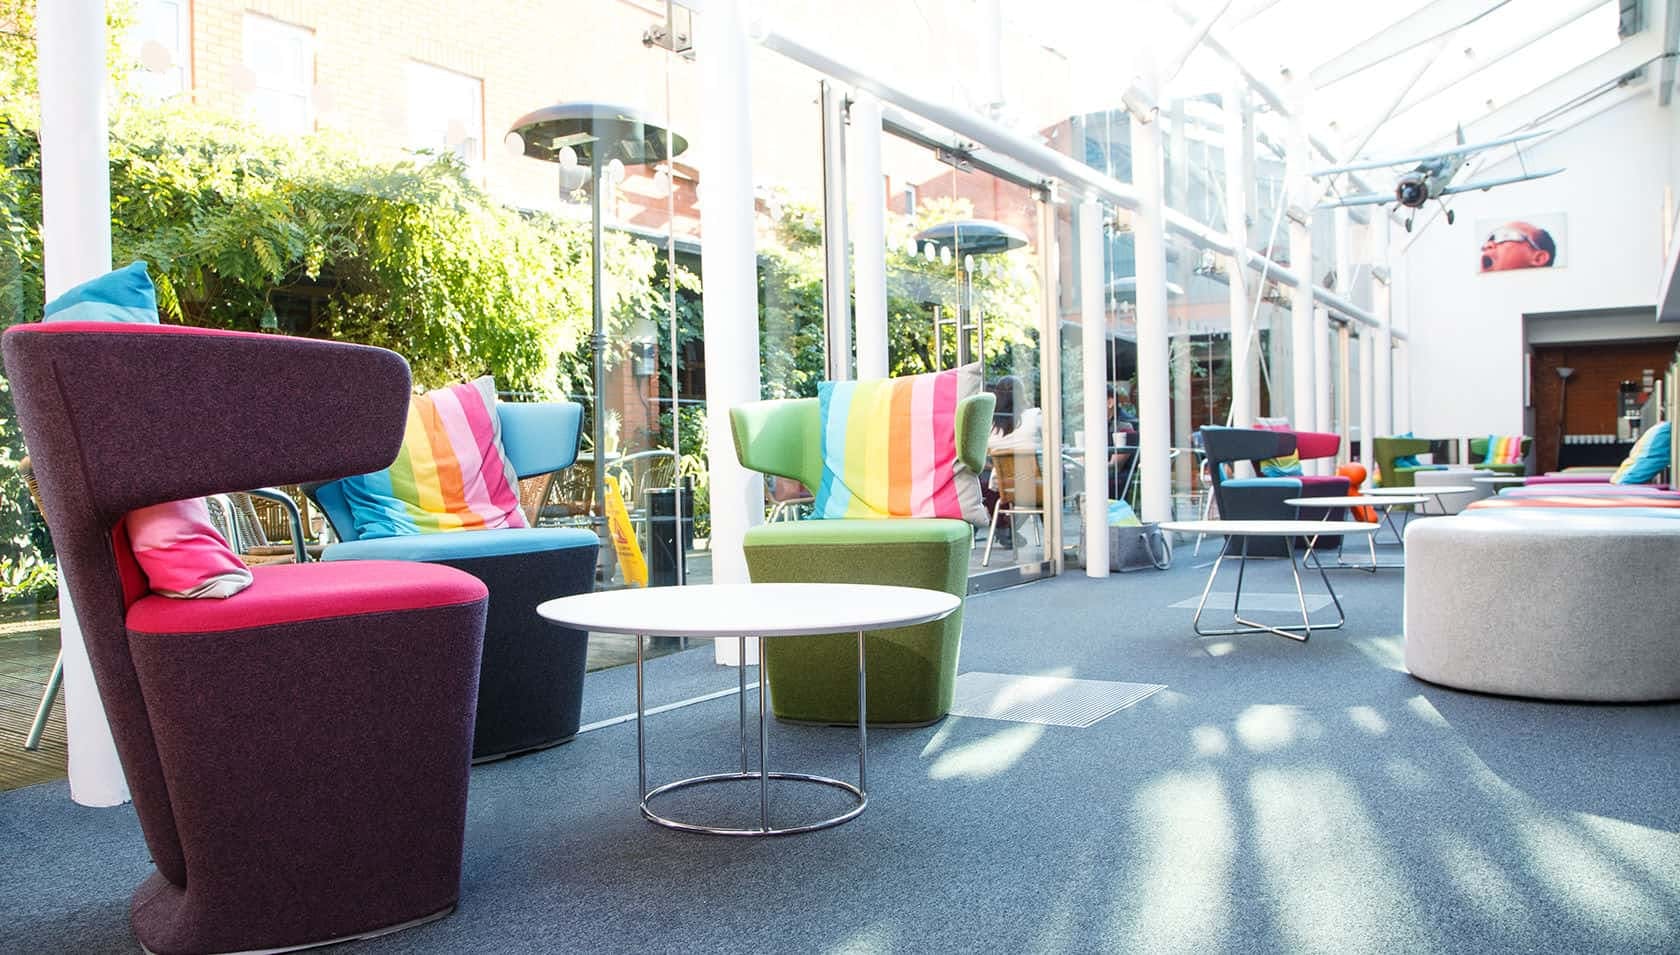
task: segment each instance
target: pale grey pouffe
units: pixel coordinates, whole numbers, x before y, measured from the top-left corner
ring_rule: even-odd
[[[1454,517],[1420,522],[1407,531],[1403,658],[1409,672],[1425,681],[1467,690],[1560,700],[1624,702],[1680,699],[1680,589],[1673,586],[1672,569],[1680,565],[1680,519],[1555,508],[1474,511]]]
[[[1433,487],[1452,486],[1473,487],[1474,491],[1442,495],[1438,499],[1441,506],[1437,507],[1435,497],[1417,508],[1419,514],[1456,514],[1462,511],[1470,502],[1493,495],[1492,485],[1476,484],[1472,479],[1476,477],[1492,476],[1494,472],[1460,467],[1454,467],[1446,470],[1420,471],[1413,474],[1414,488],[1426,490]]]

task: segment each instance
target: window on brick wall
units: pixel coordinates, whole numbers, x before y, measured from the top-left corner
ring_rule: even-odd
[[[246,14],[244,21],[244,65],[250,72],[253,85],[246,98],[251,117],[277,133],[303,133],[313,130],[314,120],[311,100],[315,71],[314,31],[257,14]]]
[[[162,100],[188,89],[191,63],[189,0],[140,0],[133,9],[134,21],[125,44],[125,52],[142,65],[135,75],[135,84],[141,93],[150,98]]]
[[[483,158],[483,85],[481,79],[421,62],[410,62],[406,65],[408,144],[411,148],[455,153],[470,167],[477,168]]]

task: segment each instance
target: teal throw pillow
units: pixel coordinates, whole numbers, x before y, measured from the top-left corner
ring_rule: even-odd
[[[1411,468],[1421,467],[1421,463],[1415,454],[1397,456],[1394,460],[1394,466],[1398,468],[1404,467]],[[1400,438],[1413,438],[1415,434],[1408,432],[1394,436]]]
[[[1671,424],[1665,420],[1643,434],[1611,478],[1611,483],[1625,485],[1650,483],[1668,466],[1671,452]]]
[[[44,322],[93,321],[147,324],[158,324],[156,291],[144,261],[137,261],[123,268],[107,273],[76,286],[54,299],[44,309]]]

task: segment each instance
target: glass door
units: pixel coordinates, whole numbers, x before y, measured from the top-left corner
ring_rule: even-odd
[[[899,376],[979,363],[985,388],[997,397],[986,468],[981,478],[989,525],[976,533],[970,568],[971,592],[1056,574],[1061,558],[1059,506],[1063,465],[1056,355],[1040,347],[1047,336],[1046,276],[1050,274],[1054,243],[1044,191],[1035,184],[977,169],[956,146],[940,146],[940,134],[896,128],[890,121],[881,148],[887,194],[888,373]]]

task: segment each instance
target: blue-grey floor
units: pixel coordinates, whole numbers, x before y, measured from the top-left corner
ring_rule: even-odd
[[[1168,689],[1085,730],[956,718],[927,728],[870,732],[870,808],[854,822],[820,833],[763,841],[717,839],[662,831],[636,814],[634,724],[594,731],[559,749],[475,769],[460,909],[446,920],[347,951],[1150,952],[1677,952],[1680,940],[1680,706],[1573,706],[1470,695],[1419,683],[1401,670],[1401,576],[1336,573],[1350,625],[1300,644],[1265,635],[1195,640],[1186,610],[1169,606],[1199,592],[1204,575],[1184,548],[1175,569],[1090,581],[1076,575],[970,600],[961,669],[1168,684]],[[0,951],[133,952],[126,921],[127,895],[149,868],[131,811],[76,808],[60,783],[0,794],[0,841],[6,848]],[[655,717],[650,724],[650,772],[656,781],[732,765],[737,701],[728,697]],[[855,738],[849,730],[775,725],[771,766],[853,776]],[[733,685],[705,647],[649,664],[649,705]],[[621,668],[589,676],[586,722],[625,712],[633,703],[633,673]],[[670,810],[744,824],[756,802],[745,791],[687,795]],[[1244,586],[1275,593],[1289,588],[1286,568],[1267,563]],[[781,792],[780,818],[832,810],[834,804]]]

